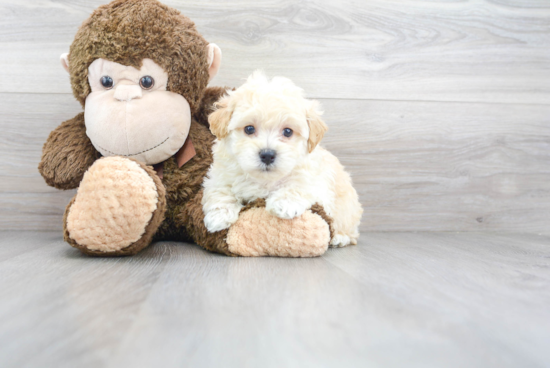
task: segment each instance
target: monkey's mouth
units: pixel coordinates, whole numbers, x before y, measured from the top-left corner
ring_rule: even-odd
[[[98,145],[97,147],[104,151],[116,156],[120,156],[129,157],[136,156],[152,150],[160,146],[166,142],[171,138],[169,137],[163,140],[163,141],[152,147],[141,151],[136,153],[128,154],[124,154],[113,152],[102,147]]]

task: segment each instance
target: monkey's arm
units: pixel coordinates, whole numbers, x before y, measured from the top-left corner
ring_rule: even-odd
[[[205,89],[205,90],[198,109],[194,114],[193,117],[199,124],[209,127],[208,119],[208,115],[215,110],[214,103],[220,99],[226,92],[232,88],[228,87],[209,87]]]
[[[64,122],[51,132],[46,142],[43,147],[42,157],[38,167],[39,171],[48,185],[63,190],[77,188],[85,172],[100,156],[99,152],[95,149],[86,134],[86,129],[84,121],[84,113],[80,113],[76,117]]]

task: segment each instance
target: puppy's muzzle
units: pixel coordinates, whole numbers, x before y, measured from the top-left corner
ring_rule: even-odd
[[[275,160],[276,156],[276,152],[275,150],[267,149],[262,149],[259,153],[260,158],[262,162],[266,165],[272,165]]]

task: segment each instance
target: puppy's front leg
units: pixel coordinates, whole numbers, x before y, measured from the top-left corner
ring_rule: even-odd
[[[295,189],[289,189],[283,188],[272,193],[266,200],[266,209],[275,216],[285,219],[292,219],[301,215],[314,204],[311,198],[308,198],[307,194]]]
[[[243,207],[237,200],[228,188],[218,188],[214,189],[206,188],[204,193],[203,202],[203,211],[205,215],[204,222],[207,229],[211,232],[217,232],[228,228],[237,221],[240,211]]]

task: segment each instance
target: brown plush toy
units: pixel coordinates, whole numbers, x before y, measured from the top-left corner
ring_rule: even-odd
[[[211,147],[215,138],[208,129],[208,114],[212,111],[214,102],[226,92],[222,87],[207,88],[208,81],[218,72],[222,53],[216,45],[207,43],[195,28],[194,23],[177,11],[154,0],[116,0],[97,9],[79,28],[69,54],[62,55],[61,62],[70,74],[74,95],[84,108],[84,112],[63,123],[52,132],[45,143],[39,170],[48,185],[61,189],[79,189],[67,207],[64,217],[64,234],[66,242],[87,254],[99,256],[133,255],[155,240],[192,241],[209,250],[229,255],[256,256],[266,255],[296,257],[320,256],[329,245],[331,220],[318,205],[294,220],[283,220],[268,214],[261,200],[244,207],[237,222],[227,230],[209,234],[203,223],[204,217],[201,204],[203,179],[212,161]]]

